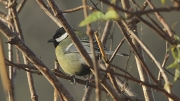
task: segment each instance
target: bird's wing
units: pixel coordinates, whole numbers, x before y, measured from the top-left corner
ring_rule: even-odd
[[[72,43],[68,45],[65,51],[68,53],[77,53],[78,51],[74,44]],[[91,53],[90,44],[88,40],[81,40],[82,45],[83,45],[89,55]],[[98,46],[94,45],[95,47],[94,48],[96,53],[99,53],[99,49]]]
[[[66,51],[68,53],[78,53],[78,50],[77,49],[73,43],[71,43],[71,44],[67,46]],[[86,50],[88,54],[91,54],[91,50],[89,41],[87,40],[81,40],[82,45],[83,45]],[[100,51],[98,45],[96,41],[94,41],[94,46],[95,52],[96,54],[100,54]],[[113,51],[109,51],[107,48],[103,47],[105,52],[105,54],[110,55],[111,55],[115,52]],[[115,54],[121,56],[129,56],[127,54],[119,53]]]

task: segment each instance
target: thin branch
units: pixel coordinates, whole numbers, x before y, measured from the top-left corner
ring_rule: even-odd
[[[54,87],[54,101],[58,101],[58,92]],[[59,65],[57,61],[56,60],[54,61],[55,69],[59,70]],[[60,93],[60,97],[61,99],[61,94]],[[63,100],[63,99],[60,100],[64,101]]]
[[[120,76],[133,81],[140,84],[141,85],[142,85],[153,88],[153,89],[158,90],[162,92],[167,96],[173,99],[175,100],[173,101],[179,101],[180,99],[177,95],[173,94],[169,94],[164,88],[161,87],[163,86],[154,85],[141,81],[135,78],[131,78],[124,75],[118,73],[114,73],[114,75]]]
[[[66,10],[61,11],[64,13],[70,13],[78,11],[83,9],[83,6],[80,6],[78,7]],[[96,10],[96,9],[90,6],[86,5],[86,9],[87,8],[91,11]]]
[[[100,10],[97,6],[99,2],[95,4],[92,0],[90,0],[90,1],[97,10],[100,11]]]
[[[135,16],[141,16],[145,14],[147,14],[159,12],[166,12],[175,11],[179,11],[180,7],[180,5],[176,6],[165,7],[161,8],[156,8],[147,10],[137,11],[139,12],[130,11],[126,10],[115,5],[106,0],[99,0],[106,4],[112,7],[121,12],[127,13],[131,15],[126,19],[130,19]],[[149,1],[151,0],[147,0],[145,1]]]
[[[61,99],[59,100],[64,101],[64,99],[61,93],[59,97],[58,97],[58,91],[54,88],[54,101],[58,101],[58,98],[59,98]],[[55,70],[59,70],[60,68],[60,66],[57,60],[54,61],[54,66]]]
[[[1,34],[0,37],[0,61],[1,59],[0,64],[1,66],[0,71],[0,75],[2,83],[3,88],[5,93],[6,101],[12,101],[12,100],[8,98],[12,98],[12,94],[8,94],[13,91],[10,90],[12,90],[11,88],[11,84],[9,83],[12,83],[8,81],[10,81],[8,75],[8,71],[7,71],[4,59],[4,53],[3,55],[4,51],[3,53],[2,39]]]
[[[38,94],[37,96],[36,90],[34,84],[33,76],[31,72],[26,72],[29,86],[31,97],[32,101],[38,101]],[[27,61],[26,59],[25,64],[27,64],[28,59]],[[27,68],[27,70],[31,70],[29,69]]]
[[[141,46],[147,54],[155,63],[159,69],[162,74],[163,77],[165,81],[165,83],[167,87],[166,91],[167,90],[169,92],[171,84],[170,83],[167,76],[166,75],[164,71],[159,63],[149,50],[147,48],[140,40],[136,35],[133,35],[135,34],[131,31],[129,31],[130,33],[136,40]],[[156,84],[158,84],[158,82],[149,70],[144,62],[145,61],[140,61],[143,66],[144,68],[145,66],[145,69],[151,77]],[[138,53],[137,53],[135,48],[132,44],[130,40],[131,39],[128,39],[127,35],[123,34],[125,35],[127,39],[134,51],[139,60],[142,60],[141,57],[139,57]],[[174,97],[172,98],[174,99],[180,99],[179,97],[171,93],[169,94]],[[127,24],[126,26],[125,22],[121,21],[123,22],[125,27],[127,27]],[[118,26],[119,25],[122,23],[118,22]]]
[[[14,0],[9,0],[9,2],[8,6],[10,9],[13,21],[14,27],[15,25],[15,31],[18,32],[16,33],[20,35],[19,36],[24,42],[24,38],[22,34],[22,31],[19,19],[18,14],[16,10],[16,6],[17,4],[16,0],[12,1]]]
[[[131,13],[131,17],[130,15],[127,19],[129,19],[135,16],[140,16],[153,13],[156,12],[166,12],[175,11],[179,11],[180,7],[180,6],[178,7],[167,7],[152,9],[142,11],[134,12]],[[146,1],[147,1],[148,0],[146,0]]]
[[[0,1],[0,3],[5,4],[3,5],[7,5],[7,2],[9,1],[1,0]]]
[[[53,73],[57,76],[63,78],[63,79],[72,80],[72,77],[68,76],[60,71],[56,70],[53,70]],[[78,84],[84,85],[88,82],[85,80],[83,80],[76,78],[75,79]],[[88,86],[95,88],[96,86],[94,83],[90,82],[89,81]],[[101,85],[100,88],[102,91],[106,91]]]
[[[13,1],[9,0],[10,5],[9,3],[8,6],[9,8],[10,6],[10,9],[13,21],[15,28],[16,31],[19,36],[19,37],[24,43],[24,37],[22,33],[22,31],[19,20],[18,13],[16,9],[17,4],[16,0]],[[33,78],[31,73],[30,72],[26,72],[29,86],[30,91],[32,100],[34,101],[38,101],[38,96],[37,96],[34,84]],[[28,64],[29,62],[23,53],[23,59],[25,64]],[[30,70],[28,67],[27,70]],[[22,4],[21,7],[23,6]]]
[[[165,82],[169,82],[168,79],[168,78],[164,72],[164,71],[161,66],[157,60],[152,54],[142,41],[131,31],[129,31],[130,33],[140,45],[147,54],[155,63],[161,72],[163,76],[163,77],[165,80]],[[124,24],[126,27],[128,26],[124,23]]]
[[[131,53],[132,53],[130,49],[129,51],[129,55],[127,59],[127,61],[125,65],[125,70],[127,70],[128,65],[130,61]],[[126,74],[125,73],[125,75],[126,75]]]
[[[111,66],[116,69],[119,70],[124,73],[130,77],[133,77],[130,73],[123,69],[109,62],[106,63],[110,66]],[[106,71],[108,71],[107,69]]]
[[[114,8],[119,11],[126,13],[133,13],[129,11],[128,10],[124,10],[124,9],[117,6],[111,3],[110,1],[106,0],[99,0],[106,4]]]
[[[90,96],[92,92],[92,87],[87,87],[89,88],[86,88],[83,96],[82,101],[90,101]]]
[[[19,4],[19,6],[17,8],[17,13],[19,14],[24,6],[27,0],[22,0]]]
[[[164,68],[164,64],[165,64],[169,56],[169,55],[166,54],[164,60],[162,64],[163,69]],[[162,80],[162,76],[160,71],[159,71],[157,80],[160,81]]]
[[[157,34],[162,38],[167,41],[171,44],[173,44],[171,45],[175,44],[177,43],[173,40],[171,40],[173,39],[169,37],[164,35],[164,31],[163,33],[160,29],[157,29],[154,25],[150,23],[146,20],[139,16],[137,16],[137,19],[141,21],[147,25],[149,27],[155,31],[156,33]]]
[[[101,81],[101,85],[105,88],[108,93],[112,98],[114,101],[127,101],[124,99],[127,99],[125,95],[124,97],[123,95],[118,93],[116,89],[115,91],[115,88],[111,86],[111,84],[106,80],[108,79],[104,79]],[[108,84],[108,85],[107,86],[107,84]]]
[[[140,60],[135,56],[136,63],[138,72],[139,74],[139,78],[140,76],[141,81],[147,82],[147,83],[151,84],[150,78],[148,74],[143,67],[143,65],[141,65]],[[152,89],[147,87],[143,85],[142,84],[142,88],[144,95],[144,96],[146,100],[147,101],[155,101],[154,95]],[[131,31],[135,32],[134,33],[137,37],[139,36],[137,31],[137,27],[136,23],[133,22],[133,19],[130,19],[126,21],[127,25],[127,26],[124,25],[128,32]],[[143,58],[142,62],[143,61],[145,60],[143,55],[144,55],[141,47],[139,43],[137,43],[137,42],[132,36],[132,42],[134,45],[141,58],[142,60]],[[121,0],[122,6],[125,10],[130,10],[131,8],[129,2],[130,1],[125,0]],[[127,13],[124,14],[126,19],[127,18],[131,15]],[[124,22],[123,24],[125,24]]]
[[[7,20],[3,17],[0,17],[0,20],[6,23],[12,28],[14,29],[14,27],[11,22]]]
[[[91,86],[87,86],[89,87],[85,89],[84,94],[82,98],[82,101],[90,101],[90,97],[92,93],[93,88]],[[90,75],[90,79],[89,77],[90,80],[94,78],[94,75]]]
[[[129,43],[133,50],[135,55],[139,58],[140,61],[141,59],[140,63],[141,61],[141,66],[142,64],[145,69],[147,73],[148,72],[153,81],[158,84],[158,82],[154,76],[153,75],[148,68],[146,64],[140,56],[136,49],[131,40],[127,34],[126,31],[123,26],[121,22],[117,22],[118,25],[120,29],[123,33],[122,33],[126,38],[127,42]]]
[[[9,101],[14,101],[15,100],[14,91],[14,83],[15,75],[14,77],[15,72],[14,74],[14,68],[11,66],[9,66],[9,80],[11,88],[11,90],[7,92],[10,94],[8,94],[9,96]],[[8,43],[8,57],[9,61],[13,61],[13,46],[12,45]],[[14,13],[12,9],[15,7],[11,8],[13,7],[11,6],[12,7],[8,7],[8,20],[12,23],[14,24],[12,20],[13,19],[12,16],[13,18],[13,13]],[[8,5],[14,5],[15,6],[15,3],[13,3],[13,0],[8,0],[7,6]],[[11,31],[15,31],[14,27],[10,27],[10,25],[8,25],[9,28],[13,30]]]
[[[105,45],[107,40],[110,33],[110,32],[112,25],[113,21],[112,20],[108,20],[105,25],[103,33],[101,37],[101,42],[103,45],[104,47]]]
[[[36,71],[34,72],[30,70],[28,70],[35,67],[33,66],[22,64],[16,64],[11,61],[10,61],[6,59],[5,58],[6,64],[7,66],[11,66],[21,68],[21,69],[27,71],[28,72],[35,73],[39,73]],[[37,70],[36,68],[35,70]],[[28,69],[27,69],[27,68],[28,68]]]
[[[173,37],[174,35],[171,30],[169,26],[167,24],[163,17],[159,12],[160,11],[155,10],[157,11],[154,12],[159,21],[164,27],[167,31],[169,35],[167,36]],[[146,0],[151,9],[155,9],[154,5],[152,4],[150,0]]]
[[[95,74],[94,73],[95,77],[95,82],[96,86],[95,90],[96,96],[96,101],[101,101],[101,95],[100,86],[99,77],[99,73],[97,67],[97,61],[96,60],[98,59],[96,59],[94,46],[93,35],[94,34],[92,30],[91,29],[91,25],[89,24],[87,24],[86,28],[87,26],[87,30],[86,33],[89,37],[90,42],[90,46],[92,55],[93,66]],[[86,7],[87,3],[87,0],[82,0],[83,5],[83,9],[85,20],[88,16],[88,12]]]
[[[52,20],[60,27],[62,27],[61,23],[59,23],[59,20],[55,17],[54,16],[50,10],[45,3],[41,0],[36,0],[40,7]]]
[[[121,92],[119,88],[115,79],[115,78],[114,74],[113,76],[114,70],[110,69],[107,74],[108,74],[108,76],[110,80],[112,83],[113,87],[117,90],[120,95],[121,93]]]
[[[120,86],[122,90],[120,91],[124,92],[130,97],[136,101],[143,101],[142,98],[139,97],[138,94],[137,94],[131,89],[129,85],[124,82],[118,77],[115,75],[115,80],[116,78],[117,83],[119,86],[119,88]],[[127,79],[129,78],[124,78]]]
[[[114,58],[118,52],[118,51],[123,44],[125,40],[125,38],[123,38],[119,43],[115,50],[114,51],[114,52],[111,57],[110,56],[109,62],[112,62]]]
[[[24,69],[27,68],[34,69],[35,70],[39,70],[34,66],[33,66],[25,64],[17,64],[10,62],[11,63],[7,62],[7,58],[6,60],[6,65],[10,65],[15,67],[24,68],[23,70],[24,70],[31,73],[31,74],[35,74],[42,75],[39,71],[31,71]],[[72,80],[72,77],[69,76],[65,74],[58,70],[54,69],[52,71],[54,74],[55,75],[58,77],[68,80]],[[85,80],[83,80],[75,78],[77,83],[83,85],[84,85],[88,82]],[[95,84],[90,82],[89,81],[88,86],[95,88]],[[103,91],[105,91],[105,89],[101,87],[99,88]]]
[[[135,97],[137,96],[135,94],[133,98],[131,93],[128,93],[124,92],[126,93],[123,92],[119,93],[124,95],[124,97],[121,96],[123,100],[126,95],[127,99],[130,99],[130,101],[137,101],[137,100],[139,97]],[[125,74],[128,74],[128,78],[134,78],[131,74],[122,69],[122,72],[125,72]],[[104,70],[106,70],[106,66],[102,63],[101,62],[99,66]],[[119,68],[119,67],[112,64],[108,64],[109,66],[113,66],[111,67],[118,69],[116,68],[120,69],[122,68]],[[117,73],[113,72],[113,75],[115,75],[115,79],[119,73]],[[121,86],[118,84],[120,84],[124,85],[122,83],[117,80],[116,81],[119,86]],[[129,91],[130,92],[128,89],[126,90],[126,87],[125,89],[124,87],[125,91]],[[142,101],[143,100],[138,100],[138,101]],[[110,71],[105,71],[108,72]],[[117,91],[117,90],[116,89],[116,91]],[[136,98],[137,98],[137,99],[136,99]]]

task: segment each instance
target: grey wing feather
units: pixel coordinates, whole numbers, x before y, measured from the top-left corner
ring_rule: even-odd
[[[91,50],[89,41],[87,40],[81,40],[82,45],[83,45],[86,50],[88,54],[91,54]],[[68,46],[66,49],[66,52],[69,53],[78,53],[78,51],[73,43],[72,43],[69,45]],[[96,54],[100,54],[99,48],[96,41],[95,43],[94,41],[94,46],[95,52]],[[106,48],[104,46],[104,50],[107,55],[111,55],[115,52],[114,51],[110,51]],[[129,56],[127,54],[119,53],[115,54],[121,56]]]
[[[74,44],[72,43],[69,45],[68,46],[66,49],[66,52],[71,53],[77,53],[78,51]],[[86,50],[89,55],[91,53],[90,44],[88,43],[82,42],[82,44]]]

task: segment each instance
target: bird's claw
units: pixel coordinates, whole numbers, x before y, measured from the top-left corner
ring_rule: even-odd
[[[85,85],[84,89],[85,91],[88,87],[89,81],[90,83],[89,79],[87,79]]]
[[[71,84],[77,85],[76,84],[76,80],[75,76],[72,76],[72,79],[70,80]]]

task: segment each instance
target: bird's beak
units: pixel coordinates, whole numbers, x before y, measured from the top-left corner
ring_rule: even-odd
[[[53,39],[51,39],[46,42],[50,43],[48,42],[54,42],[56,40]]]

